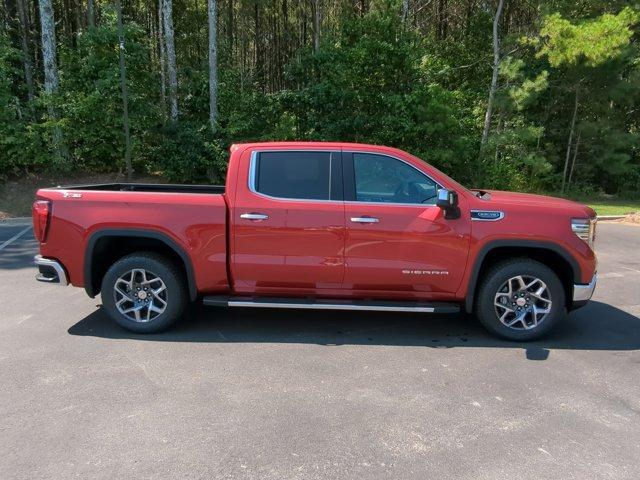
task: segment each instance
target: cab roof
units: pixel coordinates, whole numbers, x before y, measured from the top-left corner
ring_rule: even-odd
[[[396,148],[371,144],[344,142],[299,141],[281,141],[279,142],[260,142],[238,143],[232,145],[230,149],[232,152],[239,149],[270,148],[294,149],[295,148],[314,149],[367,150],[405,155],[408,153]]]

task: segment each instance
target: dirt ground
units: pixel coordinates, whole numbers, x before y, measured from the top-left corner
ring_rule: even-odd
[[[640,225],[640,213],[634,213],[636,214],[631,214],[627,215],[621,219],[615,220],[615,223],[624,223],[629,224]]]
[[[31,207],[36,191],[40,188],[62,185],[74,185],[98,183],[126,182],[124,175],[113,173],[108,174],[81,174],[77,175],[61,174],[57,175],[53,174],[44,176],[32,175],[0,183],[0,220],[13,217],[31,216]],[[134,175],[133,182],[148,183],[163,183],[167,181],[161,177]]]

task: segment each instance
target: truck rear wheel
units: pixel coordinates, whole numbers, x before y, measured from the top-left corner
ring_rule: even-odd
[[[535,261],[526,259],[512,259],[500,263],[492,267],[484,276],[477,293],[475,311],[480,322],[491,332],[507,340],[526,341],[538,339],[550,331],[565,316],[565,293],[561,281],[555,273],[545,265]]]
[[[111,318],[122,327],[137,333],[151,333],[163,330],[178,320],[184,309],[188,298],[183,278],[176,266],[164,257],[153,253],[134,253],[121,258],[109,268],[102,280],[101,295],[103,306]]]

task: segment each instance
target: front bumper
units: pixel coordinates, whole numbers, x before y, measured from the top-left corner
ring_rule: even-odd
[[[584,284],[574,284],[573,289],[573,302],[576,303],[585,302],[591,299],[595,289],[597,280],[597,272],[593,277],[590,283],[586,285]]]
[[[62,286],[67,286],[68,282],[65,270],[61,263],[56,260],[45,258],[40,255],[35,255],[34,261],[40,272],[36,276],[36,280],[47,283],[56,284]]]

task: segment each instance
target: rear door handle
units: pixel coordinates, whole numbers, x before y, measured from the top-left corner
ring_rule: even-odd
[[[244,213],[240,215],[240,219],[245,219],[255,221],[259,221],[266,220],[270,217],[268,215],[259,213]]]
[[[351,217],[351,222],[358,223],[368,224],[369,223],[379,223],[379,219],[374,217],[370,217],[366,216],[368,217]]]

